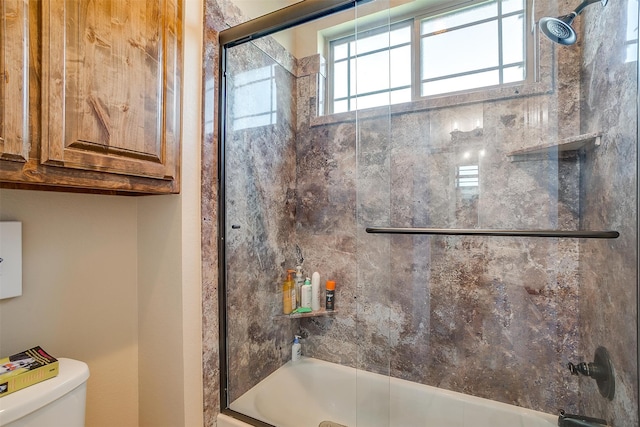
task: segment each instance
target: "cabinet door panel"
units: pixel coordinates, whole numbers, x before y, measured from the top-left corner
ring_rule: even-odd
[[[163,179],[177,179],[179,156],[179,111],[171,103],[179,86],[178,71],[181,9],[176,0],[50,0],[43,3],[43,46],[49,46],[50,50],[43,58],[43,99],[44,103],[41,163],[48,165]]]
[[[0,56],[0,160],[5,160],[23,163],[27,161],[29,154],[28,125],[28,62],[29,34],[28,30],[29,20],[29,5],[27,0],[1,0],[0,5]]]

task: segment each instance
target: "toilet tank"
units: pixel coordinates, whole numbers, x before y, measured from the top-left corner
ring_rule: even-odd
[[[59,358],[59,374],[55,377],[33,385],[6,396],[0,398],[0,427],[85,427],[86,382],[89,376],[88,366],[83,362],[71,359]]]

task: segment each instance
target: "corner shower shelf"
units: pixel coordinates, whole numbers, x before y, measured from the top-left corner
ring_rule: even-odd
[[[601,133],[589,133],[563,139],[555,143],[536,146],[513,151],[506,154],[513,161],[518,161],[537,160],[550,159],[562,157],[563,153],[568,153],[577,151],[583,148],[596,147],[600,145],[601,141]]]
[[[298,318],[321,317],[332,316],[338,312],[336,310],[330,311],[324,309],[320,309],[322,310],[305,313],[284,314],[276,316],[279,318],[291,318],[289,319]]]
[[[452,229],[430,228],[421,228],[409,227],[405,228],[383,227],[367,227],[366,232],[372,234],[403,234],[459,236],[493,236],[516,237],[538,237],[561,238],[581,238],[614,239],[619,237],[619,232],[615,231],[569,230],[512,230],[490,229]]]

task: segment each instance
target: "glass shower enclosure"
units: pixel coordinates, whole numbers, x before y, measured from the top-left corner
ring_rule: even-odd
[[[439,424],[421,414],[412,425],[396,421],[395,379],[548,414],[549,425],[557,425],[558,410],[599,420],[614,426],[638,426],[638,9],[636,0],[593,4],[576,19],[579,43],[568,47],[552,43],[537,30],[539,18],[569,13],[553,1],[500,0],[464,3],[408,1],[304,1],[221,33],[220,176],[220,273],[221,391],[223,411],[253,425],[298,426],[372,426],[357,396],[345,415],[329,404],[305,418],[312,404],[297,401],[298,391],[278,396],[261,405],[262,395],[249,404],[243,399],[279,372],[295,366],[291,359],[294,336],[300,336],[303,362],[315,361],[353,370],[353,393],[365,395],[364,374],[376,374],[384,383],[376,401],[376,426],[475,425],[463,420]],[[501,68],[499,81],[484,83],[475,70],[490,70],[474,44],[454,50],[456,35],[480,42],[475,23],[496,27],[501,61],[509,42],[522,46],[522,57]],[[282,310],[288,270],[294,280],[297,265],[304,278],[320,273],[321,310]],[[325,310],[325,281],[336,281],[335,311]],[[409,82],[394,80],[401,57],[409,51]],[[294,370],[303,388],[312,389],[312,378]],[[429,35],[446,33],[449,40],[431,42]],[[341,383],[330,389],[332,394],[349,387]],[[398,30],[408,21],[408,39]],[[293,299],[300,305],[300,294],[294,285]],[[322,395],[310,398],[322,407]]]

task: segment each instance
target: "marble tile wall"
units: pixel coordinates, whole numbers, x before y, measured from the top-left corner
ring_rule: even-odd
[[[278,318],[282,313],[282,283],[286,276],[286,270],[295,267],[295,220],[296,204],[295,181],[295,103],[290,102],[295,93],[295,77],[251,42],[228,49],[227,84],[230,89],[228,99],[226,145],[226,201],[227,229],[226,248],[227,272],[227,315],[228,335],[227,346],[229,370],[229,399],[233,401],[283,364],[290,358],[295,323],[286,318]]]
[[[513,141],[541,131],[521,127],[531,103],[544,102],[544,95],[538,99],[512,100],[439,110],[394,115],[389,118],[366,119],[359,122],[297,128],[298,158],[297,189],[301,199],[297,213],[298,239],[309,263],[339,283],[337,302],[339,313],[332,319],[301,320],[306,354],[339,363],[553,413],[560,402],[575,402],[576,387],[569,387],[561,373],[567,360],[577,355],[578,245],[576,241],[497,238],[382,237],[364,233],[363,228],[373,225],[534,229],[558,228],[577,229],[580,162],[577,155],[554,161],[510,162],[505,154]],[[455,186],[456,166],[468,163],[466,152],[473,152],[480,170],[479,187],[467,195]],[[449,131],[453,117],[460,123],[481,121],[483,126],[466,131]]]
[[[294,255],[292,235],[295,223],[295,105],[296,81],[294,77],[297,61],[270,37],[229,50],[229,85],[249,87],[241,95],[228,97],[227,160],[227,213],[229,232],[226,258],[230,267],[227,275],[228,339],[227,344],[229,370],[228,398],[232,401],[285,362],[290,355],[290,343],[296,323],[277,319],[281,309],[281,287],[285,270],[293,265]],[[217,414],[226,403],[220,401],[220,373],[219,298],[218,253],[219,229],[218,134],[219,32],[247,20],[233,2],[226,0],[210,0],[205,3],[204,66],[204,113],[202,189],[203,322],[204,420],[206,426],[215,426]],[[276,102],[270,125],[264,126],[264,116],[254,115],[272,101]],[[266,85],[256,84],[265,71],[274,78]]]
[[[598,3],[584,12],[583,19],[583,57],[581,61],[581,123],[584,132],[598,131],[603,133],[602,145],[590,155],[585,156],[582,173],[581,205],[581,221],[584,228],[604,227],[619,230],[621,237],[610,242],[586,241],[581,244],[580,259],[581,295],[580,302],[580,357],[592,362],[597,346],[604,346],[609,351],[615,371],[616,387],[614,399],[610,402],[599,394],[596,382],[588,378],[573,379],[579,383],[582,411],[607,419],[613,425],[638,425],[637,340],[637,232],[637,110],[638,82],[637,42],[629,44],[627,28],[637,29],[638,17],[629,12],[627,2],[609,2],[605,8]],[[620,30],[611,32],[612,27]]]
[[[219,98],[217,87],[219,79],[219,52],[218,33],[226,28],[225,18],[217,1],[207,0],[204,5],[203,64],[203,87],[206,88],[203,94],[203,124],[201,188],[201,199],[202,267],[202,320],[203,336],[202,340],[203,364],[203,388],[204,426],[209,427],[216,426],[216,417],[220,410],[220,375],[219,346],[218,273],[218,192],[219,187],[217,179],[218,169],[218,126],[216,122],[217,106]]]
[[[587,13],[584,44],[562,49],[541,41],[543,76],[557,82],[556,90],[490,101],[463,100],[456,106],[364,114],[357,123],[348,116],[318,121],[318,89],[323,83],[322,61],[319,56],[292,61],[267,42],[267,56],[251,44],[236,58],[240,69],[275,64],[278,72],[279,125],[234,132],[230,161],[233,166],[231,221],[240,221],[242,238],[231,237],[230,278],[237,286],[230,293],[231,397],[239,395],[287,360],[292,333],[301,333],[305,355],[552,413],[559,408],[614,419],[624,412],[637,421],[635,347],[635,236],[635,162],[635,136],[636,63],[624,64],[615,55],[618,40],[604,40],[605,22]],[[273,320],[280,308],[279,286],[285,269],[294,267],[294,244],[303,248],[305,274],[318,270],[323,280],[337,280],[337,315],[290,321]],[[365,233],[364,227],[372,225],[501,228],[619,228],[626,237],[614,242],[563,239],[378,236]],[[206,423],[211,426],[218,408],[216,273],[204,272],[205,375]],[[622,385],[620,394],[611,404],[594,395],[591,381],[568,376],[566,362],[591,358],[596,343],[610,347]],[[603,131],[603,147],[547,160],[514,162],[507,155],[510,151],[594,131]],[[213,160],[203,172],[203,225],[203,258],[214,269],[215,235],[215,133],[207,134],[203,154]],[[206,4],[209,34],[224,28],[229,2],[210,1]],[[464,190],[456,186],[457,166],[478,165],[478,187]],[[607,9],[606,20],[620,19],[622,5]],[[205,75],[218,76],[214,50]],[[610,301],[603,310],[595,306],[602,299]],[[279,101],[293,99],[287,106]]]

